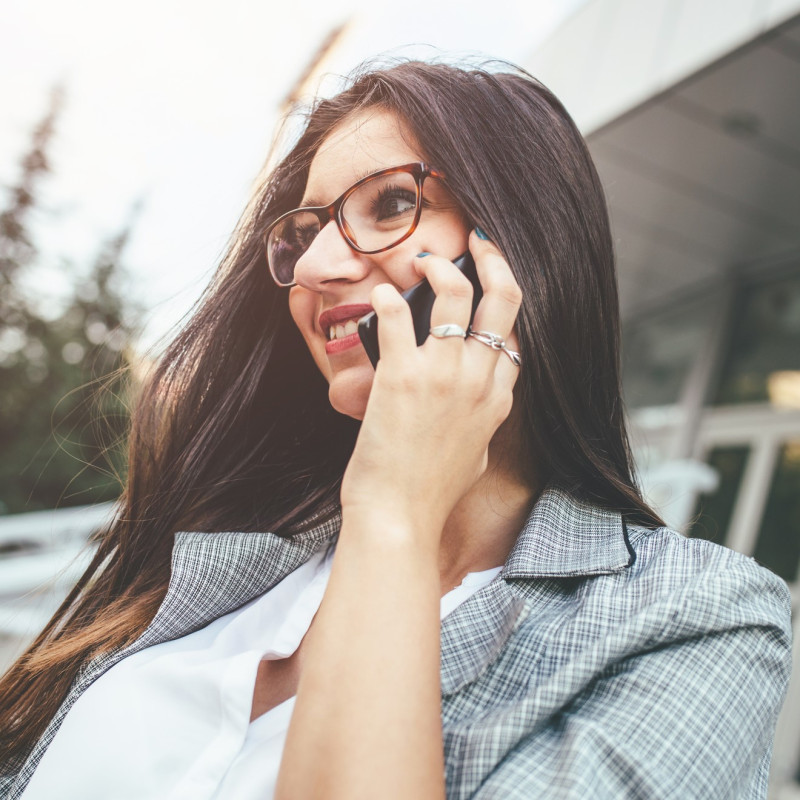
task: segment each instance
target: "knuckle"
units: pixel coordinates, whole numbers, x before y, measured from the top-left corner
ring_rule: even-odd
[[[436,381],[431,387],[431,393],[434,400],[438,402],[441,401],[446,400],[450,393],[447,386],[442,382]]]
[[[500,300],[512,306],[518,307],[522,301],[522,292],[515,280],[511,279],[492,281],[488,290]]]
[[[510,392],[503,392],[498,399],[496,406],[497,420],[499,425],[508,418],[511,412],[513,405],[513,393],[509,391]]]
[[[508,292],[505,298],[508,302],[516,307],[521,306],[523,299],[523,294],[519,285],[515,282],[508,288]]]
[[[403,306],[403,302],[402,297],[389,284],[378,284],[372,291],[370,299],[371,303],[376,310],[385,314],[390,313],[394,313]]]
[[[469,280],[460,274],[448,278],[443,281],[440,290],[440,294],[445,294],[456,299],[460,299],[471,300],[474,292],[473,288]]]
[[[482,405],[488,400],[491,394],[492,382],[491,376],[487,376],[480,374],[474,374],[465,379],[467,384],[466,389],[478,404]]]
[[[430,384],[433,394],[438,398],[443,398],[452,394],[455,377],[453,369],[436,369],[430,377]]]
[[[407,312],[408,305],[400,298],[396,298],[392,297],[385,302],[381,302],[376,308],[380,317],[382,317],[386,320],[397,320],[402,318]]]
[[[387,304],[383,309],[384,315],[396,318],[402,317],[405,313],[405,309],[401,302],[397,302],[393,300],[392,302]]]
[[[390,388],[395,392],[401,394],[412,394],[416,393],[418,380],[414,373],[407,370],[398,370],[393,373],[390,380]]]
[[[502,256],[493,254],[487,259],[488,263],[487,275],[484,288],[486,292],[495,294],[498,298],[507,302],[512,305],[520,305],[522,300],[522,292],[507,263]]]
[[[410,395],[416,395],[418,391],[418,381],[415,375],[408,373],[403,373],[399,378],[400,390],[404,393]]]

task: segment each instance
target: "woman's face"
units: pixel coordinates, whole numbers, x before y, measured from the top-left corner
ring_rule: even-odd
[[[402,292],[421,280],[412,265],[412,258],[423,250],[452,259],[467,250],[469,230],[462,212],[441,181],[428,177],[424,186],[425,205],[417,228],[409,238],[385,252],[369,255],[352,251],[333,220],[321,230],[295,267],[295,285],[289,293],[290,312],[317,365],[329,383],[329,400],[336,410],[357,419],[363,419],[374,374],[374,370],[357,336],[331,340],[326,320],[335,319],[344,327],[351,310],[353,322],[368,313],[371,290],[378,284],[390,283]],[[347,118],[337,125],[325,139],[311,162],[308,181],[300,206],[329,204],[364,175],[383,169],[423,160],[399,119],[389,111],[372,109]]]

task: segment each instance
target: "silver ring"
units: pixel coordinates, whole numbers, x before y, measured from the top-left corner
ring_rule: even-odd
[[[470,328],[467,335],[488,346],[492,349],[504,352],[515,366],[521,367],[521,357],[519,353],[508,348],[503,338],[495,333],[487,331],[475,331]]]
[[[460,326],[452,323],[432,327],[429,332],[431,336],[438,338],[459,337],[463,339],[469,334]]]

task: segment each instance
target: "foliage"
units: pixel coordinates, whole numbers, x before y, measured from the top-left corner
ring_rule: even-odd
[[[73,277],[73,288],[56,320],[44,317],[32,289],[25,289],[41,260],[30,226],[39,206],[38,188],[50,169],[48,154],[61,104],[61,94],[55,91],[47,114],[33,133],[30,148],[21,160],[21,178],[8,194],[8,205],[0,214],[0,453],[0,513],[93,503],[115,498],[119,494],[124,462],[120,447],[129,421],[125,392],[130,349],[133,341],[136,309],[125,296],[121,258],[130,234],[131,225],[102,245],[97,259],[82,279],[70,264],[64,266]],[[37,287],[36,292],[46,293],[46,287]]]

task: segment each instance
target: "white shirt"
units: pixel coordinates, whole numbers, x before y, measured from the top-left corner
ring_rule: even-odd
[[[250,722],[257,670],[260,660],[286,658],[297,649],[321,603],[328,582],[334,551],[334,546],[320,551],[262,596],[187,636],[149,647],[122,660],[95,681],[77,700],[43,757],[22,796],[23,800],[190,800],[271,800],[295,700],[294,696]],[[442,619],[497,575],[501,567],[466,575],[461,584],[441,598],[440,615]]]

